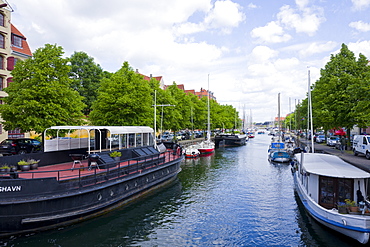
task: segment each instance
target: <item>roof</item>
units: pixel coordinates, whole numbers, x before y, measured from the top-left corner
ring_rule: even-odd
[[[345,178],[370,178],[370,173],[364,171],[344,161],[337,156],[333,155],[317,153],[304,153],[306,154],[300,153],[302,154],[295,154],[299,163],[303,157],[303,164],[302,169],[309,173],[319,175],[330,177]]]
[[[21,37],[23,38],[22,41],[22,48],[14,46],[11,47],[12,50],[19,53],[24,54],[28,56],[32,56],[32,53],[30,49],[26,40],[26,38],[12,23],[11,25],[11,33]]]

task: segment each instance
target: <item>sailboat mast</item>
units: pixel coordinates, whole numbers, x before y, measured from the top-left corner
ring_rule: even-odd
[[[279,138],[281,142],[281,134],[280,119],[280,93],[278,93],[278,126]]]
[[[208,111],[207,120],[208,118],[207,127],[207,140],[210,140],[210,97],[209,93],[210,95],[209,86],[209,73],[208,75],[208,84],[207,105]]]
[[[313,129],[313,124],[312,107],[312,100],[311,95],[310,78],[310,71],[308,68],[308,89],[309,105],[310,116],[311,138],[311,152],[314,153],[314,141],[313,134],[314,136]]]

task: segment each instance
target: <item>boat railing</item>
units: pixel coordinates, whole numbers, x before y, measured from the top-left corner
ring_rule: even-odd
[[[60,189],[74,189],[86,186],[90,186],[96,184],[109,180],[119,179],[126,177],[134,176],[145,172],[149,170],[158,168],[170,161],[174,161],[182,157],[171,151],[166,151],[165,153],[159,154],[152,154],[119,161],[114,161],[103,164],[99,164],[99,168],[97,167],[91,170],[87,167],[78,167],[71,169],[41,171],[37,170],[27,171],[23,171],[18,174],[29,174],[28,179],[37,179],[41,177],[46,178],[55,178],[59,183]],[[71,174],[71,170],[73,171],[77,170],[79,172]]]

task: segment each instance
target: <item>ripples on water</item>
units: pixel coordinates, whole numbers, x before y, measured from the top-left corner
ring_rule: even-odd
[[[258,135],[245,146],[233,148],[218,149],[215,154],[208,157],[202,157],[196,160],[186,160],[176,182],[128,206],[97,218],[72,226],[29,236],[3,240],[0,242],[2,246],[97,246],[350,246],[348,240],[332,232],[313,221],[298,203],[294,194],[293,181],[289,165],[279,164],[270,164],[267,160],[267,151],[270,138],[266,135]]]

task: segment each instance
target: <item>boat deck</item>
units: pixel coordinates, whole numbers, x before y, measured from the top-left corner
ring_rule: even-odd
[[[73,167],[74,161],[72,161],[63,163],[38,167],[36,170],[24,171],[17,171],[18,178],[25,179],[33,179],[48,178],[55,177],[59,181],[72,179],[76,179],[93,175],[101,174],[109,172],[111,170],[115,170],[119,168],[131,167],[136,166],[135,169],[130,169],[129,174],[137,172],[141,172],[140,164],[148,158],[144,158],[142,159],[131,159],[109,164],[109,168],[102,168],[107,166],[105,165],[89,165],[88,160],[81,160],[81,163],[76,163]],[[169,151],[166,152],[154,157],[159,158],[165,157],[162,163],[165,163],[175,159],[178,159],[180,156]],[[2,174],[2,176],[10,176],[8,175]],[[151,167],[145,167],[146,170]]]

